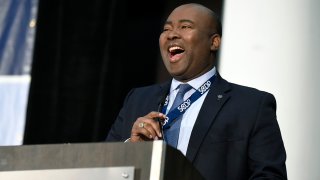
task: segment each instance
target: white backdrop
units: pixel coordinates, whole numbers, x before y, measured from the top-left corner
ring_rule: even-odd
[[[21,145],[23,141],[24,128],[29,88],[31,67],[32,61],[34,40],[36,28],[36,18],[38,6],[38,0],[0,0],[0,146],[7,145]]]
[[[0,146],[9,145],[21,145],[23,142],[25,123],[26,111],[28,96],[30,80],[30,75],[18,76],[14,76],[0,76]]]
[[[282,133],[287,153],[287,163],[288,179],[293,180],[320,180],[320,75],[320,0],[262,0],[258,1],[254,0],[225,0],[223,19],[223,32],[222,47],[220,57],[220,72],[222,76],[229,81],[244,85],[251,86],[267,91],[275,95],[277,102],[277,110],[278,120]]]

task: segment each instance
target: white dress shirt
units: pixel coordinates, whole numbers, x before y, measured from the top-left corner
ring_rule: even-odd
[[[180,128],[179,138],[177,148],[179,150],[185,155],[188,147],[188,145],[192,130],[204,100],[208,93],[208,90],[207,92],[203,94],[200,98],[191,105],[183,115]],[[216,73],[216,69],[215,67],[209,71],[201,76],[186,83],[193,87],[192,89],[185,93],[184,100],[185,100],[191,96],[196,90],[211,77]],[[169,97],[169,101],[168,105],[167,110],[166,110],[168,114],[168,111],[171,107],[179,89],[178,86],[183,83],[174,79],[172,79]]]

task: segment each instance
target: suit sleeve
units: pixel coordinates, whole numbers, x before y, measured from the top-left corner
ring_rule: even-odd
[[[286,160],[286,154],[279,126],[277,121],[276,112],[276,101],[273,95],[266,93],[262,98],[258,112],[255,124],[251,134],[249,145],[249,150],[248,154],[249,158],[249,168],[251,172],[251,177],[248,179],[287,179],[285,162]]]
[[[133,124],[129,124],[131,123],[128,121],[127,111],[129,111],[128,102],[130,98],[130,97],[133,93],[134,89],[132,89],[127,95],[124,101],[123,107],[121,109],[117,117],[117,118],[113,124],[107,136],[106,141],[114,142],[119,141],[124,141],[129,138],[130,138],[131,129]]]

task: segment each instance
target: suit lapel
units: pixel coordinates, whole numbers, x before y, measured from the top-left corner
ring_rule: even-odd
[[[230,95],[226,93],[230,90],[230,86],[228,82],[222,79],[219,74],[218,74],[213,87],[208,93],[205,99],[201,108],[198,116],[192,131],[186,155],[188,159],[192,162],[197,154],[198,150],[202,143],[208,131],[214,122],[216,116],[223,105],[230,97]]]
[[[171,81],[167,81],[159,85],[159,91],[156,96],[158,97],[156,107],[157,111],[161,112],[163,104],[164,104],[166,97],[168,94],[170,89]]]

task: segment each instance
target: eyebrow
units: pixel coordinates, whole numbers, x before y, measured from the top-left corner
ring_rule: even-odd
[[[178,23],[182,23],[187,22],[193,24],[195,23],[191,20],[187,19],[182,19],[178,21],[180,22]],[[166,21],[164,25],[170,24],[169,25],[173,24],[172,21]]]

